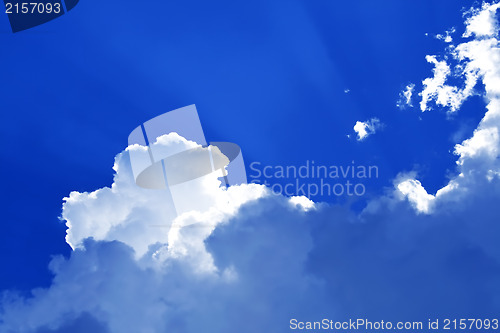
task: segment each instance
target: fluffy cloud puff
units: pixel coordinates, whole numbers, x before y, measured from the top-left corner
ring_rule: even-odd
[[[176,202],[189,202],[190,210],[178,218],[179,210],[174,207],[172,196],[173,191],[144,189],[136,186],[132,172],[129,153],[134,152],[137,158],[137,152],[142,152],[146,148],[136,145],[127,147],[127,151],[117,156],[114,168],[116,172],[112,186],[89,193],[72,192],[64,201],[62,217],[68,226],[66,240],[73,249],[81,247],[85,239],[91,237],[97,240],[118,240],[132,247],[138,257],[143,256],[152,244],[169,244],[171,252],[186,252],[177,233],[184,227],[197,224],[200,236],[210,232],[216,225],[235,214],[239,206],[248,201],[261,197],[265,189],[254,186],[240,187],[232,187],[227,190],[220,187],[219,174],[214,173],[192,180],[188,184],[190,191],[177,193]],[[186,140],[174,132],[160,137],[151,147],[165,150],[167,155],[197,147],[196,143]],[[201,223],[200,220],[209,221]]]
[[[357,141],[361,141],[365,139],[369,136],[376,133],[376,131],[382,127],[382,124],[378,118],[373,118],[363,122],[358,120],[353,128],[357,135]]]

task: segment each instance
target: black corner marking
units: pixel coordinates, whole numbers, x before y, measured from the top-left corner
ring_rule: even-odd
[[[65,2],[66,6],[66,10],[69,11],[72,9],[78,4],[79,0],[62,0]]]

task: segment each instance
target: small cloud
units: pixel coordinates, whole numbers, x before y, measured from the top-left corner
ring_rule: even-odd
[[[348,94],[350,91],[350,89],[346,89],[345,88],[344,93]]]
[[[415,86],[416,85],[412,83],[408,85],[407,85],[405,89],[406,90],[401,91],[399,95],[400,95],[400,98],[397,103],[397,108],[398,106],[401,110],[402,109],[408,106],[413,108],[412,99],[413,93]]]
[[[451,43],[453,42],[453,38],[450,36],[457,31],[455,30],[457,29],[453,28],[447,31],[446,31],[445,35],[441,34],[434,35],[436,39],[444,41],[446,43]]]
[[[446,60],[438,60],[436,56],[426,55],[426,61],[434,65],[433,73],[433,77],[426,78],[422,81],[423,89],[419,94],[422,98],[420,104],[420,108],[422,112],[431,110],[430,102],[434,101],[436,105],[449,108],[448,112],[452,113],[457,111],[466,99],[474,94],[474,88],[480,76],[477,69],[470,65],[463,68],[460,65],[455,68],[461,71],[459,75],[453,73]],[[463,88],[446,84],[447,81],[450,76],[455,77],[466,77]],[[461,45],[456,49],[461,51]],[[459,56],[465,58],[466,54]]]
[[[375,134],[378,129],[382,127],[382,124],[379,119],[375,118],[370,119],[364,122],[359,121],[358,120],[353,128],[354,130],[357,134],[357,140],[360,141],[364,140],[366,138],[370,135]]]
[[[300,207],[302,210],[307,211],[315,208],[315,203],[311,200],[308,198],[304,196],[294,196],[289,199],[289,203],[293,205],[295,207]]]
[[[415,179],[407,179],[407,180],[400,182],[396,187],[399,192],[411,203],[418,213],[423,213],[428,214],[431,212],[432,204],[436,196],[429,194],[419,181]]]

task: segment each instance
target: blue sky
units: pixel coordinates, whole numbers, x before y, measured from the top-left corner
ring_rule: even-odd
[[[422,215],[420,188],[411,186],[405,201],[398,202],[402,222],[392,229],[389,213],[366,211],[366,207],[384,205],[397,177],[413,171],[427,192],[433,195],[459,173],[453,147],[471,136],[485,114],[488,100],[481,79],[473,93],[455,113],[433,103],[431,111],[421,112],[418,105],[423,80],[432,76],[433,65],[425,61],[426,54],[453,61],[445,42],[434,37],[455,27],[454,44],[458,44],[465,29],[463,12],[481,3],[469,1],[300,1],[254,1],[250,2],[154,1],[145,4],[129,1],[82,1],[72,11],[49,23],[13,35],[6,15],[0,15],[0,38],[2,42],[1,139],[4,143],[1,157],[3,230],[0,234],[1,290],[15,290],[26,296],[34,288],[51,286],[54,274],[47,267],[55,254],[69,258],[74,252],[65,240],[66,226],[60,219],[63,200],[71,191],[90,192],[112,184],[114,157],[126,148],[128,135],[136,126],[162,113],[195,103],[208,141],[229,141],[240,145],[247,167],[256,160],[264,165],[302,165],[308,160],[324,165],[346,165],[353,161],[361,165],[378,165],[380,177],[366,181],[367,194],[361,198],[313,197],[330,205],[320,216],[310,215],[299,223],[312,223],[310,241],[293,234],[284,243],[295,240],[309,244],[303,269],[327,282],[328,296],[346,301],[338,304],[322,299],[322,311],[333,313],[343,304],[343,315],[369,313],[381,316],[411,316],[412,312],[422,314],[427,303],[416,295],[418,288],[433,290],[441,297],[451,296],[454,289],[438,292],[449,276],[455,274],[457,286],[485,281],[483,298],[468,290],[456,301],[473,301],[486,314],[498,309],[498,292],[489,283],[499,278],[499,258],[491,253],[484,256],[472,240],[460,241],[470,226],[468,222],[450,232],[446,212],[456,210],[456,206],[437,207],[434,215]],[[390,289],[379,267],[370,267],[367,252],[372,246],[384,253],[373,236],[371,245],[359,245],[354,239],[364,239],[372,230],[374,235],[396,235],[393,251],[406,236],[409,243],[426,242],[438,255],[408,251],[409,262],[416,266],[437,265],[427,273],[437,278],[417,278],[400,257],[402,269],[400,288]],[[339,257],[337,263],[346,274],[328,268],[320,259],[334,250],[358,250],[350,260],[356,260],[374,275],[374,281],[359,280],[346,295],[338,287],[348,279],[368,273]],[[357,308],[344,299],[377,300],[377,279],[381,279],[382,290],[418,298],[419,308],[409,307],[409,312],[399,311],[400,300],[396,294],[381,310]],[[209,236],[220,261],[224,262],[226,248],[215,240],[244,237],[236,224]],[[378,118],[383,126],[364,140],[356,141],[355,122]],[[498,183],[484,184],[477,180],[467,186],[490,194],[478,202],[492,202],[499,190]],[[358,231],[356,226],[319,223],[330,219],[357,220],[360,213],[373,223]],[[485,228],[500,215],[488,206],[478,214],[468,210],[463,216],[482,219]],[[397,107],[401,92],[411,83],[415,84],[413,107]],[[451,300],[431,306],[429,312],[454,314]],[[285,204],[276,198],[264,200],[262,211]],[[114,239],[107,238],[88,245],[98,252]],[[463,261],[480,275],[473,276],[457,263]],[[436,234],[447,239],[441,241],[457,249],[442,249]],[[426,228],[432,222],[445,221],[433,232]],[[461,75],[446,82],[462,85]],[[383,258],[388,270],[394,268],[390,258]],[[470,172],[475,164],[466,160],[464,168]],[[467,307],[456,306],[456,313],[467,313]],[[248,272],[253,277],[255,267],[248,263]],[[498,246],[484,251],[498,254]],[[475,202],[479,196],[459,200]],[[441,267],[440,254],[449,267]],[[241,221],[252,220],[242,213]]]

